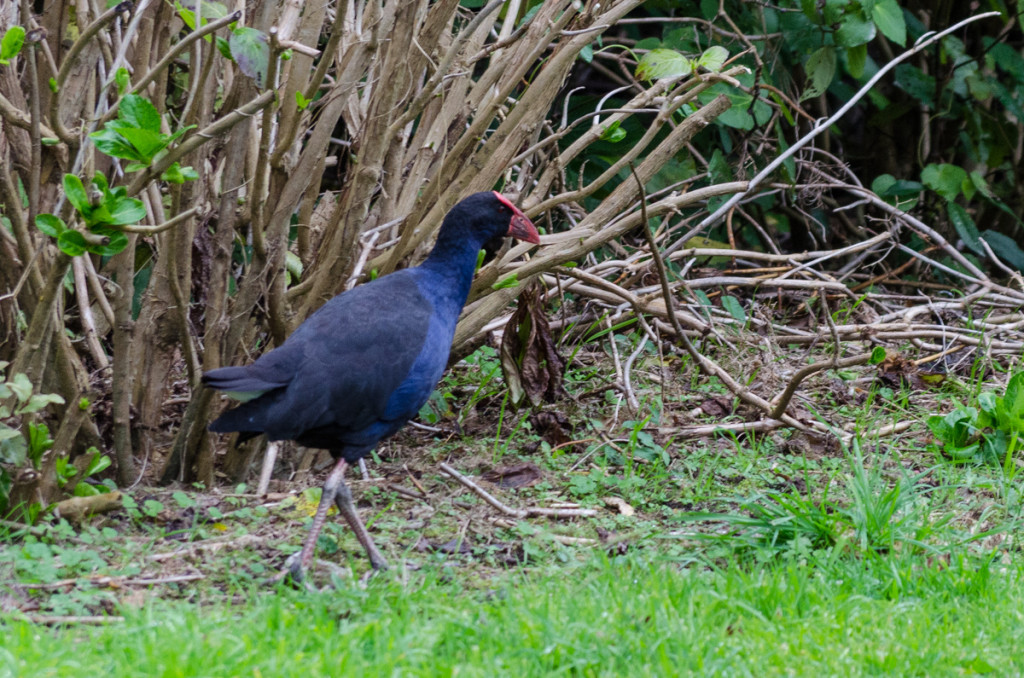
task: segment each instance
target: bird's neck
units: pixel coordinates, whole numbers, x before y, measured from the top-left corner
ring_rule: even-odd
[[[456,241],[439,241],[428,257],[420,267],[427,276],[438,282],[430,287],[438,298],[434,301],[453,308],[453,312],[457,315],[466,301],[475,271],[480,244],[470,240],[464,239]]]

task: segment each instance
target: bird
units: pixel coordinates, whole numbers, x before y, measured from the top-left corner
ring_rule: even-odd
[[[507,236],[533,244],[540,244],[537,228],[513,202],[496,190],[475,193],[460,201],[446,214],[431,252],[420,265],[399,270],[338,294],[313,313],[280,345],[249,364],[209,370],[202,377],[203,384],[244,401],[209,424],[209,430],[216,433],[239,432],[239,442],[264,434],[269,441],[292,440],[304,446],[329,450],[335,462],[323,486],[321,499],[301,551],[289,560],[280,575],[301,582],[310,563],[329,508],[334,502],[365,550],[374,571],[387,570],[387,564],[358,515],[344,477],[347,468],[372,451],[378,443],[397,432],[420,411],[446,369],[456,324],[469,293],[481,249],[492,255]]]

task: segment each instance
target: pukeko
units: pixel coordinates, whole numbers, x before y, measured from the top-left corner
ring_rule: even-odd
[[[467,298],[481,248],[493,252],[505,236],[539,244],[539,233],[524,213],[498,192],[480,192],[463,199],[445,216],[434,248],[422,265],[398,271],[339,294],[306,319],[284,343],[248,365],[211,370],[202,376],[203,383],[246,401],[215,420],[208,429],[219,433],[240,432],[240,442],[264,433],[269,440],[293,440],[304,446],[325,449],[337,460],[324,485],[322,497],[299,557],[290,561],[286,569],[299,582],[311,559],[330,504],[335,503],[367,552],[373,569],[386,569],[387,564],[360,519],[344,479],[345,470],[416,416],[445,370],[458,317]]]

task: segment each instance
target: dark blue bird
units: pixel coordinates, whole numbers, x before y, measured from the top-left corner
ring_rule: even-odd
[[[504,236],[539,244],[538,232],[530,220],[506,198],[497,192],[480,192],[463,199],[445,216],[434,249],[420,266],[398,271],[335,296],[300,325],[282,345],[248,365],[211,370],[202,376],[203,383],[247,401],[216,419],[209,427],[212,432],[240,432],[240,441],[263,434],[270,440],[294,440],[303,446],[327,449],[338,460],[324,485],[321,501],[299,558],[288,566],[293,577],[299,581],[310,562],[330,504],[335,502],[369,555],[374,570],[388,567],[357,514],[343,476],[348,466],[370,452],[379,441],[397,432],[408,420],[416,416],[445,370],[458,318],[466,301],[481,248],[493,251]]]

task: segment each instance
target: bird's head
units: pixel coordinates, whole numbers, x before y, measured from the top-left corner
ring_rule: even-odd
[[[506,197],[495,191],[485,191],[468,196],[453,207],[445,218],[440,237],[473,242],[479,246],[489,243],[498,242],[505,237],[509,237],[535,244],[540,242],[538,231],[528,217]]]
[[[535,244],[540,244],[539,234],[535,226],[526,215],[507,198],[494,190],[492,193],[499,203],[497,210],[503,215],[511,211],[509,227],[505,235],[520,240]]]

